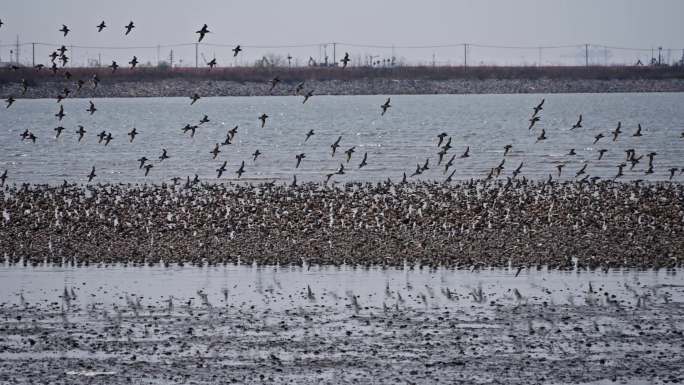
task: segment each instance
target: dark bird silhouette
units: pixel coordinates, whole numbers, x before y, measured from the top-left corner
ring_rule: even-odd
[[[0,174],[0,186],[4,186],[7,178],[7,174],[8,172],[6,168],[1,176]]]
[[[138,133],[135,127],[127,134],[130,138],[129,141],[131,144],[134,140],[136,135],[138,135]]]
[[[608,150],[606,149],[600,149],[599,151],[599,155],[598,160],[601,160],[603,156]]]
[[[512,145],[510,144],[508,144],[504,146],[504,152],[503,156],[506,156],[509,152],[512,147]]]
[[[96,27],[98,30],[98,32],[101,32],[105,27],[106,29],[106,25],[104,20]]]
[[[522,161],[519,166],[514,170],[512,174],[515,179],[520,173],[524,163]]]
[[[305,142],[308,141],[309,138],[314,135],[314,131],[312,128],[306,135]]]
[[[585,163],[582,168],[578,171],[576,173],[576,178],[580,176],[581,175],[585,174],[586,169],[587,165],[586,163]]]
[[[34,132],[27,132],[27,134],[24,139],[32,141],[32,143],[35,143],[37,138],[33,133]]]
[[[570,149],[569,153],[566,155],[571,156],[575,156],[576,154],[575,149]]]
[[[61,121],[65,115],[63,105],[60,105],[60,108],[57,114],[55,114],[59,121]]]
[[[135,56],[133,56],[132,60],[127,63],[130,65],[131,65],[131,69],[134,69],[137,65],[139,63],[137,57]]]
[[[355,146],[352,147],[345,151],[345,153],[347,156],[347,163],[349,162],[352,156],[352,155],[355,151]]]
[[[302,90],[304,89],[304,86],[305,82],[300,82],[296,87],[294,91],[295,95],[299,95]]]
[[[540,134],[537,138],[537,142],[544,140],[548,139],[547,138],[545,135],[545,131],[543,128]]]
[[[253,160],[255,163],[259,155],[261,155],[261,152],[257,149],[252,155],[253,156]]]
[[[441,165],[444,155],[448,154],[447,153],[447,151],[443,149],[442,150],[438,152],[438,165]]]
[[[30,133],[29,129],[25,129],[25,130],[21,135],[20,133],[20,137],[22,138],[22,141],[27,139]]]
[[[212,160],[213,159],[217,159],[216,158],[221,151],[220,152],[219,146],[220,148],[219,143],[216,143],[214,149],[211,151],[210,152],[213,156]]]
[[[201,42],[205,36],[206,34],[210,33],[207,24],[204,24],[200,30],[196,31],[196,33],[200,35],[199,36],[198,42]]]
[[[61,33],[62,31],[65,38],[70,31],[70,30],[67,26],[63,24],[61,29],[59,29],[59,30]]]
[[[243,160],[240,167],[236,172],[238,176],[238,178],[239,180],[241,176],[244,172],[244,162]]]
[[[416,176],[422,174],[422,168],[420,164],[417,164],[416,172],[415,170],[409,177],[411,177]]]
[[[106,147],[113,138],[112,134],[111,133],[110,131],[105,138],[104,140],[105,144]]]
[[[9,108],[16,100],[13,96],[9,96],[5,101],[7,105],[6,104],[6,108]]]
[[[341,175],[345,174],[345,171],[344,173],[345,168],[343,164],[341,163],[340,162],[340,166],[337,172],[336,173],[336,174]]]
[[[452,139],[453,138],[449,137],[446,143],[442,148],[445,151],[447,151],[452,148],[451,143]]]
[[[562,173],[562,170],[564,166],[564,164],[560,164],[556,166],[556,167],[558,171],[558,177],[560,177]]]
[[[342,136],[339,136],[337,140],[330,146],[332,149],[332,157],[334,157],[336,152],[336,150],[339,146],[339,144],[341,140]]]
[[[79,135],[78,140],[78,142],[80,142],[85,134],[86,132],[86,131],[82,125],[78,125],[79,129],[75,132]]]
[[[98,144],[100,143],[104,140],[107,135],[106,131],[104,130],[98,134]]]
[[[456,170],[453,170],[448,176],[445,180],[445,183],[449,183],[452,182],[453,175],[455,174]]]
[[[582,116],[580,113],[578,121],[571,127],[571,130],[578,128],[582,128]]]
[[[93,102],[91,101],[89,101],[89,107],[86,111],[90,113],[90,115],[93,115],[97,110]]]
[[[213,67],[217,65],[217,61],[216,58],[213,58],[212,60],[207,63],[207,64],[210,68],[210,70],[214,68]]]
[[[390,98],[387,98],[386,102],[382,105],[381,106],[382,111],[381,116],[385,116],[384,115],[391,106],[390,103]]]
[[[27,91],[28,89],[28,81],[27,83],[26,79],[21,79],[22,93],[23,96]]]
[[[135,28],[134,22],[130,21],[129,24],[124,27],[126,30],[125,35],[128,35],[131,31],[131,30]]]
[[[622,163],[617,166],[618,170],[618,172],[614,178],[615,179],[622,177],[624,175],[623,170],[626,165],[625,163]]]
[[[2,27],[2,25],[6,24],[0,19],[0,27]]]
[[[613,141],[617,141],[616,140],[621,132],[623,132],[619,129],[621,129],[621,122],[618,122],[618,124],[615,130],[611,132],[613,135]]]
[[[437,136],[438,138],[438,142],[437,147],[440,147],[443,141],[448,135],[447,133],[442,132]]]
[[[444,175],[445,174],[447,173],[449,168],[453,165],[454,160],[456,156],[457,155],[453,155],[445,165]]]
[[[545,102],[545,99],[542,99],[540,103],[535,107],[533,108],[534,112],[534,115],[538,115],[538,114],[542,109],[543,111],[543,106]]]
[[[88,183],[90,183],[97,175],[95,173],[95,166],[93,166],[89,175],[88,176]]]
[[[144,176],[147,177],[149,173],[149,171],[155,166],[152,164],[147,164],[143,167],[145,168],[145,172]]]
[[[636,137],[641,137],[642,135],[642,128],[640,124],[638,124],[638,126],[637,131],[631,136]]]
[[[604,137],[605,136],[601,133],[600,133],[593,138],[595,139],[593,143],[594,144],[596,144],[600,139]]]
[[[142,169],[145,163],[148,159],[144,156],[138,159],[139,163],[140,161],[139,168],[140,169]]]
[[[162,153],[163,154],[159,156],[159,158],[160,162],[164,160],[169,158],[169,156],[167,154],[167,150],[164,148]]]
[[[272,92],[275,87],[280,83],[280,81],[279,77],[275,76],[277,77],[274,78],[270,81],[271,87],[269,91],[270,92]]]
[[[182,128],[183,132],[183,133],[187,133],[189,130],[191,133],[191,138],[193,138],[198,127],[199,126],[187,124]]]
[[[227,161],[224,161],[220,168],[216,169],[217,175],[217,179],[220,179],[223,173],[226,171]]]
[[[303,158],[304,159],[306,157],[304,153],[302,153],[297,155],[296,154],[297,163],[295,168],[298,168]]]
[[[678,170],[677,166],[672,168],[670,168],[669,171],[670,173],[669,180],[672,180],[674,178],[675,174]]]
[[[306,103],[307,100],[313,96],[314,91],[313,90],[309,90],[304,96],[304,99],[302,103],[302,104]]]
[[[349,53],[347,52],[345,52],[345,54],[343,58],[339,61],[342,63],[343,67],[345,69],[350,61]]]
[[[65,98],[66,97],[61,94],[58,94],[56,98],[56,102],[59,103],[61,103]]]
[[[59,138],[62,132],[65,128],[63,126],[59,126],[55,128],[54,127],[54,131],[56,131],[56,133],[55,138]]]
[[[196,93],[195,93],[190,97],[191,101],[190,105],[192,105],[196,103],[201,97]]]
[[[109,67],[112,69],[112,73],[114,73],[119,67],[118,63],[116,61],[112,61],[112,63]]]
[[[261,122],[261,127],[263,128],[265,125],[266,121],[268,117],[268,115],[264,113],[258,118]]]
[[[469,147],[468,145],[465,151],[460,157],[461,158],[465,158],[469,157]]]
[[[422,172],[426,171],[430,169],[429,166],[429,158],[426,158],[426,160],[423,165],[422,167],[421,165],[421,170]]]
[[[206,123],[210,122],[210,118],[209,120],[208,115],[205,114],[199,122],[200,125]]]
[[[359,165],[359,169],[362,168],[367,165],[367,152],[365,152],[361,162]]]
[[[530,120],[529,118],[530,124],[527,130],[531,130],[537,122],[538,122],[542,119],[538,116],[533,116]]]
[[[236,47],[232,49],[233,53],[234,53],[234,57],[238,57],[237,56],[242,50],[240,45],[237,45]]]

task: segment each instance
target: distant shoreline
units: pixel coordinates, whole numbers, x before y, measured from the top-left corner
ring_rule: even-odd
[[[622,93],[651,92],[684,92],[684,69],[676,67],[659,69],[626,67],[576,68],[493,68],[479,67],[467,70],[455,68],[412,68],[373,70],[359,68],[346,70],[322,68],[270,68],[266,69],[250,68],[192,69],[165,70],[149,68],[131,70],[121,69],[114,73],[107,69],[70,68],[62,69],[55,75],[47,70],[24,69],[0,72],[0,95],[5,98],[11,95],[17,98],[55,98],[67,88],[71,91],[70,97],[94,98],[103,97],[182,97],[197,93],[201,96],[275,96],[294,95],[297,86],[303,82],[303,93],[313,89],[315,95],[416,95],[439,94],[519,94],[542,93]],[[28,81],[28,91],[22,95],[21,79]],[[270,80],[276,77],[281,80],[272,91]],[[91,79],[95,73],[101,81],[96,88]],[[85,82],[81,90],[76,91],[76,82],[80,79]],[[66,70],[72,74],[71,79],[65,79]]]

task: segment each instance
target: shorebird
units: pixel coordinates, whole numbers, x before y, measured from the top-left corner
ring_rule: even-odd
[[[341,162],[340,165],[340,166],[337,172],[335,173],[339,175],[343,175],[346,173],[344,172],[345,168],[344,166]]]
[[[601,133],[600,133],[594,137],[595,141],[594,140],[593,144],[596,144],[600,139],[604,137],[605,136]]]
[[[217,173],[217,179],[220,179],[223,173],[226,171],[227,161],[224,161],[220,168],[216,169]]]
[[[443,149],[442,150],[438,152],[438,165],[441,165],[444,155],[448,154],[447,153],[447,151]]]
[[[79,129],[75,132],[79,135],[78,140],[79,143],[81,141],[83,137],[86,132],[86,131],[82,125],[78,125]]]
[[[94,178],[98,175],[95,174],[95,166],[93,166],[89,175],[88,176],[88,182],[89,184],[92,180]]]
[[[8,108],[17,100],[14,97],[10,95],[5,101],[7,105],[6,108]]]
[[[512,174],[515,179],[520,173],[524,163],[522,161],[519,166],[514,170]]]
[[[560,164],[556,166],[556,167],[558,171],[558,177],[560,177],[562,173],[562,170],[564,166],[564,164]]]
[[[309,90],[304,96],[304,99],[302,103],[302,104],[306,103],[306,102],[309,98],[313,96],[314,91],[313,90]]]
[[[184,133],[185,133],[189,131],[191,132],[191,138],[193,138],[198,127],[199,126],[195,125],[185,124],[187,125],[182,128],[183,132]]]
[[[244,172],[244,162],[243,160],[240,167],[236,172],[238,176],[238,178],[239,180],[241,176]]]
[[[271,87],[269,91],[270,92],[272,92],[275,87],[279,84],[281,80],[277,76],[270,81]]]
[[[636,137],[641,137],[642,135],[641,130],[642,132],[642,129],[641,124],[638,124],[638,126],[637,131],[631,136]]]
[[[236,124],[236,126],[229,130],[228,131],[228,135],[229,135],[231,140],[233,140],[233,139],[236,134],[238,130],[238,126]]]
[[[571,156],[575,156],[576,154],[574,147],[573,149],[570,149],[569,153],[566,155]]]
[[[65,115],[63,105],[60,105],[60,108],[57,114],[54,115],[59,118],[57,119],[60,121],[61,121]]]
[[[297,155],[296,154],[297,163],[295,168],[298,168],[303,158],[304,159],[306,157],[304,153],[302,153]]]
[[[305,142],[308,141],[309,138],[314,135],[314,131],[312,128],[306,135]]]
[[[201,120],[200,118],[199,124],[202,125],[202,124],[210,122],[209,117],[208,119],[208,115],[205,114],[202,118]]]
[[[258,118],[261,122],[261,127],[262,129],[265,125],[266,121],[268,117],[268,115],[264,113]]]
[[[213,156],[212,160],[213,159],[217,159],[216,158],[221,151],[220,152],[219,146],[220,148],[219,143],[216,143],[214,149],[211,151],[210,152]]]
[[[599,155],[598,160],[601,160],[603,156],[608,150],[606,149],[600,149],[599,151]]]
[[[133,56],[132,60],[127,63],[131,65],[131,69],[134,69],[137,65],[139,63],[137,57],[135,56]]]
[[[217,65],[217,61],[216,58],[213,58],[212,60],[207,63],[207,64],[210,68],[210,70],[214,68],[213,67]]]
[[[362,168],[367,165],[367,152],[365,152],[361,162],[358,167],[359,169]]]
[[[106,25],[104,20],[97,26],[95,27],[99,30],[97,31],[100,32],[105,28],[106,28]]]
[[[112,61],[112,64],[108,67],[112,68],[112,73],[114,73],[119,67],[118,63],[116,61]]]
[[[381,106],[382,111],[381,116],[385,116],[384,115],[391,106],[390,103],[390,98],[388,97],[385,103],[382,105]]]
[[[98,144],[102,142],[106,136],[106,131],[104,130],[97,135],[99,140],[98,139]]]
[[[582,124],[581,126],[582,120],[582,116],[580,113],[578,120],[571,128],[571,130],[578,128],[582,128]]]
[[[190,97],[191,101],[190,105],[192,105],[201,98],[198,94],[199,93],[195,93],[191,96]]]
[[[345,151],[345,153],[347,156],[347,163],[349,162],[352,156],[352,155],[355,151],[355,146],[352,147]]]
[[[105,144],[106,147],[113,138],[112,134],[111,133],[110,131],[105,138],[104,140]]]
[[[421,165],[421,171],[423,172],[430,169],[429,166],[429,158],[426,158],[426,160],[423,165],[422,167]]]
[[[621,132],[623,132],[620,130],[621,126],[621,122],[618,122],[618,124],[615,130],[611,132],[613,135],[613,141],[617,141],[616,140]]]
[[[59,30],[61,33],[62,31],[65,38],[70,31],[70,30],[67,26],[63,24],[61,29],[59,29]]]
[[[0,186],[4,186],[5,183],[7,178],[7,174],[8,172],[6,168],[1,176],[0,174]]]
[[[259,155],[261,155],[261,152],[257,149],[252,155],[253,156],[253,160],[255,163]]]
[[[618,170],[618,172],[616,176],[613,178],[616,179],[622,177],[624,175],[623,172],[623,168],[627,166],[626,165],[625,163],[622,163],[617,166]]]
[[[138,133],[135,127],[127,134],[130,138],[129,142],[132,143],[135,137]]]
[[[545,99],[542,99],[540,103],[535,107],[533,107],[534,113],[534,115],[537,115],[542,109],[543,111],[543,106],[545,102]]]
[[[144,176],[147,177],[149,173],[149,171],[155,166],[152,164],[148,164],[144,166],[145,170],[145,172]]]
[[[585,174],[586,169],[587,165],[587,163],[585,163],[582,168],[578,171],[576,173],[576,178],[583,174]]]
[[[161,157],[160,155],[159,158],[160,162],[164,160],[169,158],[168,154],[167,156],[167,151],[164,147],[163,150]]]
[[[437,148],[438,147],[440,147],[444,139],[444,138],[448,136],[448,134],[444,132],[443,132],[438,135],[437,134],[438,140]]]
[[[465,151],[460,157],[461,158],[465,158],[469,157],[469,147],[468,145]]]
[[[129,24],[124,27],[126,30],[125,35],[128,35],[135,26],[132,20],[131,22],[130,20]]]
[[[675,174],[678,170],[677,166],[669,169],[670,175],[669,180],[672,180],[674,178]]]
[[[343,58],[339,61],[341,62],[343,66],[342,68],[346,68],[348,64],[350,61],[349,53],[347,52],[345,52],[345,54]]]
[[[92,115],[98,110],[95,107],[94,103],[91,101],[89,101],[89,107],[86,111],[90,113],[90,115]]]
[[[139,163],[140,161],[139,169],[142,169],[145,163],[148,159],[144,156],[138,159]]]
[[[20,135],[22,139],[22,141],[27,139],[30,133],[29,129],[25,129],[25,131]]]
[[[240,45],[237,45],[236,47],[232,49],[233,53],[234,53],[234,57],[238,57],[237,56],[242,50]]]
[[[452,148],[451,144],[452,138],[450,137],[448,137],[446,144],[441,148],[445,151],[447,151]]]
[[[337,140],[330,146],[332,149],[332,157],[334,157],[336,152],[336,150],[339,146],[339,142],[341,141],[342,136],[339,136]]]
[[[201,42],[207,33],[211,33],[210,32],[207,25],[208,24],[204,24],[202,28],[195,33],[199,34],[199,37],[198,42]]]
[[[453,155],[445,165],[444,175],[445,174],[447,173],[449,168],[453,165],[454,160],[456,156],[457,155]]]
[[[545,131],[543,128],[540,134],[537,138],[537,142],[544,140],[548,139],[547,138],[545,135]]]
[[[504,146],[504,152],[503,156],[506,156],[512,147],[512,145],[510,144],[508,144]]]
[[[527,130],[531,130],[537,122],[538,122],[542,119],[538,116],[533,116],[530,120],[529,118],[530,124]]]
[[[59,138],[62,132],[65,128],[63,126],[59,126],[55,128],[54,127],[54,131],[56,131],[56,133],[55,138]]]
[[[449,183],[452,182],[452,178],[456,171],[457,170],[453,170],[446,179],[445,182],[445,183]]]
[[[409,176],[410,177],[411,177],[422,174],[422,169],[420,164],[417,164],[416,171]]]
[[[301,82],[296,86],[294,91],[295,95],[299,95],[300,93],[304,88],[305,82]]]

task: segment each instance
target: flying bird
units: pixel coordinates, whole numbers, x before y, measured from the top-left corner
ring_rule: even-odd
[[[542,99],[540,103],[535,107],[533,108],[535,117],[541,110],[543,110],[543,106],[545,102],[545,99]]]
[[[601,133],[600,133],[594,137],[595,141],[592,143],[596,144],[600,139],[604,137],[605,136]]]
[[[65,38],[70,31],[70,30],[67,26],[63,24],[61,29],[59,29],[59,30],[61,33],[62,31]]]
[[[101,32],[105,27],[106,29],[106,25],[104,20],[96,27],[98,30],[98,32]]]
[[[112,68],[112,73],[114,73],[119,67],[118,63],[116,61],[112,61],[112,64],[108,67]]]
[[[149,171],[155,166],[152,164],[147,164],[143,167],[145,168],[145,172],[144,176],[147,177],[149,173]]]
[[[79,135],[78,140],[79,143],[81,141],[83,137],[86,132],[86,131],[82,125],[78,125],[79,129],[75,132]]]
[[[238,176],[238,178],[239,180],[241,176],[244,172],[244,162],[243,160],[240,167],[236,172]]]
[[[9,108],[16,100],[13,96],[9,96],[5,101],[7,105],[6,108]]]
[[[343,69],[344,67],[345,69],[350,61],[349,54],[350,53],[346,52],[342,60],[341,58],[341,62],[343,65]]]
[[[530,124],[528,128],[528,130],[531,130],[537,122],[538,122],[542,119],[538,116],[534,116],[530,119],[529,120]]]
[[[313,90],[309,90],[304,96],[304,99],[302,103],[302,104],[306,103],[307,100],[313,96],[314,91]]]
[[[137,65],[139,63],[137,57],[135,56],[133,56],[132,60],[127,63],[131,65],[131,69],[134,69]]]
[[[207,63],[207,64],[210,68],[210,70],[214,68],[213,67],[217,65],[217,61],[216,58],[213,58],[212,60]]]
[[[140,161],[139,169],[142,169],[145,163],[148,159],[144,156],[138,159],[139,163]]]
[[[603,156],[607,150],[608,149],[600,149],[599,151],[599,155],[598,160],[601,160]]]
[[[192,105],[201,98],[197,93],[195,93],[191,96],[190,97],[191,101],[190,105]]]
[[[339,142],[341,141],[342,136],[339,136],[337,140],[330,146],[332,149],[332,157],[334,157],[336,152],[336,150],[339,146]]]
[[[512,147],[512,145],[510,144],[508,144],[504,146],[504,152],[503,156],[506,156]]]
[[[468,145],[464,153],[459,157],[464,158],[470,157],[469,156],[469,147]]]
[[[264,113],[257,119],[261,120],[261,128],[263,128],[265,126],[266,120],[268,117],[268,115]]]
[[[98,110],[95,107],[94,103],[91,101],[89,101],[89,107],[86,111],[90,113],[90,115],[92,115]]]
[[[199,34],[199,37],[198,42],[201,42],[207,33],[211,33],[210,32],[207,25],[208,24],[204,24],[202,28],[195,33]]]
[[[641,124],[638,124],[638,126],[637,131],[631,136],[636,137],[641,137],[642,135],[641,130],[642,132],[642,129]]]
[[[213,159],[217,159],[216,158],[221,151],[220,152],[219,146],[220,148],[219,143],[216,143],[214,149],[211,151],[210,152],[213,156],[212,160]]]
[[[309,138],[314,135],[314,131],[312,128],[306,135],[305,142],[308,141]]]
[[[56,118],[57,116],[60,122],[61,121],[65,115],[63,105],[60,105],[60,108],[57,114],[55,114]]]
[[[571,130],[578,128],[582,128],[582,116],[580,113],[578,120],[571,128]]]
[[[55,138],[59,138],[62,132],[65,128],[63,126],[59,126],[55,128],[54,127],[54,131],[56,131],[56,133]]]
[[[297,155],[296,154],[297,163],[295,168],[298,168],[303,158],[304,159],[306,157],[304,153],[302,153]]]
[[[238,57],[237,56],[242,50],[240,45],[238,45],[233,49],[232,50],[234,53],[234,57]]]
[[[537,142],[544,140],[548,139],[547,138],[545,135],[545,131],[546,130],[542,129],[541,133],[537,138]]]
[[[359,169],[362,168],[367,165],[367,152],[365,152],[361,162],[359,165]]]
[[[623,132],[620,130],[621,126],[621,122],[618,122],[618,124],[615,130],[611,132],[613,135],[613,141],[617,141],[616,140],[621,132]]]
[[[345,153],[347,156],[347,163],[349,162],[352,156],[352,155],[355,151],[355,146],[352,147],[345,151]]]
[[[223,173],[226,171],[227,161],[224,161],[220,168],[216,169],[217,173],[217,179],[220,179]]]
[[[92,180],[94,178],[98,175],[95,174],[95,166],[93,166],[89,175],[88,176],[88,182],[89,184]]]
[[[124,27],[126,30],[125,35],[128,35],[135,26],[132,20],[131,22],[130,20],[129,24]]]
[[[253,160],[255,163],[259,155],[261,155],[261,152],[257,149],[252,155],[253,156]]]
[[[448,135],[447,133],[442,132],[437,136],[438,138],[438,142],[437,147],[440,147],[445,137],[449,136]]]
[[[381,116],[385,116],[384,115],[391,106],[390,103],[390,98],[387,98],[386,102],[383,104],[381,106],[382,111]]]
[[[200,125],[206,123],[210,122],[210,121],[208,117],[209,116],[205,114],[201,120],[199,122]]]
[[[161,156],[159,156],[159,158],[160,162],[164,160],[169,158],[168,154],[167,156],[167,151],[164,147],[163,149],[163,152]]]
[[[135,127],[127,134],[130,138],[129,142],[132,143],[135,137],[138,133]]]

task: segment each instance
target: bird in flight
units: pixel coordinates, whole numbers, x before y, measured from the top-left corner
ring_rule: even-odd
[[[576,176],[575,176],[576,178],[583,174],[585,174],[586,166],[587,168],[587,163],[585,163],[582,168],[578,171],[576,172]]]
[[[144,156],[138,159],[139,163],[140,161],[139,169],[142,169],[145,163],[148,159]]]
[[[313,90],[309,90],[304,96],[304,99],[302,103],[302,104],[306,103],[307,100],[313,96],[314,91]]]
[[[129,24],[124,27],[126,30],[125,35],[128,35],[135,26],[132,20],[131,22],[130,20]]]
[[[382,111],[381,116],[385,116],[384,115],[391,106],[390,103],[390,98],[387,98],[386,102],[382,105],[381,106]]]
[[[185,133],[189,131],[191,132],[191,138],[193,138],[194,137],[197,126],[195,125],[186,124],[186,126],[182,128],[183,132]]]
[[[199,34],[199,37],[198,42],[201,42],[207,33],[211,33],[210,32],[207,25],[208,24],[204,24],[202,28],[195,33]]]
[[[86,131],[82,125],[78,125],[79,129],[75,132],[79,135],[78,140],[79,143],[81,141],[83,137],[86,132]]]
[[[642,128],[640,124],[638,124],[638,126],[637,131],[631,136],[636,137],[641,137],[642,135],[641,130],[642,132]]]
[[[9,96],[5,101],[7,104],[6,108],[9,108],[16,100],[13,96]]]
[[[70,30],[67,26],[63,24],[61,29],[58,31],[63,32],[64,37],[68,36],[67,35],[70,31]]]
[[[134,69],[139,62],[136,56],[133,56],[132,60],[127,63],[131,65],[131,69]]]
[[[266,120],[268,117],[268,115],[264,113],[257,119],[261,120],[261,127],[263,128],[265,126]]]
[[[237,176],[238,174],[238,178],[239,180],[241,176],[244,172],[244,162],[243,160],[240,167],[236,172]]]
[[[129,142],[132,143],[135,137],[138,133],[135,127],[127,134],[130,138]]]
[[[546,130],[542,129],[541,133],[537,138],[537,142],[544,140],[548,139],[547,138],[545,135],[545,131]]]
[[[112,134],[111,133],[110,131],[105,138],[104,141],[105,141],[105,145],[106,147],[113,138]]]
[[[57,114],[55,114],[56,118],[57,116],[60,122],[61,121],[65,115],[63,105],[60,105],[60,108]]]
[[[345,151],[345,153],[347,156],[347,163],[349,162],[352,156],[352,155],[355,151],[355,146],[352,147]]]
[[[503,156],[506,156],[509,152],[512,147],[512,145],[510,144],[508,144],[504,146],[504,152]]]
[[[314,135],[314,131],[312,128],[306,135],[305,142],[308,141],[309,138]]]
[[[108,67],[112,68],[112,73],[114,73],[119,67],[118,63],[116,61],[112,61],[112,64]]]
[[[256,161],[259,155],[261,155],[261,153],[258,149],[252,154],[253,158],[253,162],[257,162]]]
[[[470,157],[469,156],[469,147],[468,145],[464,153],[459,157],[464,158]]]
[[[618,124],[615,130],[611,132],[613,135],[613,141],[617,141],[616,140],[621,132],[623,132],[619,129],[621,129],[621,122],[618,122]]]
[[[167,151],[164,147],[163,149],[163,153],[159,157],[160,162],[164,160],[169,158],[168,154],[167,156]]]
[[[342,60],[341,58],[341,63],[343,64],[343,68],[346,68],[350,60],[348,51],[346,53]]]
[[[190,97],[191,101],[190,105],[192,105],[201,98],[198,94],[199,93],[195,93],[191,96]]]
[[[438,142],[437,147],[440,147],[445,137],[449,136],[448,135],[447,133],[442,132],[437,136],[438,138]]]
[[[582,115],[580,114],[577,122],[572,126],[571,130],[578,128],[582,128],[582,124],[581,126],[582,120]]]
[[[534,116],[530,119],[529,120],[530,124],[528,128],[528,130],[531,130],[537,122],[538,122],[542,119],[538,116]]]
[[[95,173],[95,166],[93,166],[89,175],[88,176],[88,182],[90,183],[94,177],[95,178],[97,175]]]
[[[295,168],[298,168],[303,158],[304,160],[305,156],[306,158],[305,153],[301,153],[301,154],[296,155],[297,163]]]
[[[216,58],[214,58],[206,64],[209,66],[210,70],[214,68],[213,67],[217,65],[217,61]]]
[[[220,152],[219,146],[220,148],[219,143],[216,143],[214,149],[211,151],[210,152],[213,156],[212,160],[213,159],[217,159],[216,158],[221,151]]]
[[[95,107],[94,103],[91,101],[89,101],[90,106],[89,107],[86,111],[90,113],[90,115],[92,115],[98,110]]]
[[[205,114],[201,120],[199,122],[200,126],[201,125],[205,123],[208,123],[210,121],[208,117],[209,116]]]
[[[534,112],[534,116],[538,115],[538,114],[542,109],[543,111],[543,106],[545,102],[545,99],[542,99],[540,103],[535,107],[533,108]]]
[[[233,49],[232,50],[234,53],[234,57],[238,57],[237,56],[242,50],[240,45],[238,45]]]
[[[362,160],[360,164],[359,165],[359,169],[367,165],[367,152],[365,152]]]
[[[341,141],[342,136],[339,136],[337,140],[330,146],[332,149],[332,157],[334,157],[336,152],[336,150],[339,146],[339,142]]]
[[[105,27],[106,29],[106,25],[104,20],[96,27],[98,30],[98,32],[101,32]]]
[[[599,155],[598,160],[601,160],[603,156],[607,150],[608,149],[600,149],[599,151]]]
[[[220,168],[216,169],[217,173],[217,179],[220,179],[223,173],[226,171],[227,161],[224,161]]]
[[[601,133],[600,133],[594,137],[595,141],[592,143],[596,144],[600,139],[604,137],[605,136]]]
[[[152,164],[148,164],[144,166],[145,170],[145,172],[144,176],[147,177],[149,173],[149,171],[155,166]]]
[[[55,130],[56,132],[55,138],[59,138],[62,132],[65,128],[63,126],[59,126],[59,127],[54,128],[54,132]]]

